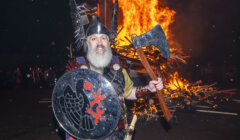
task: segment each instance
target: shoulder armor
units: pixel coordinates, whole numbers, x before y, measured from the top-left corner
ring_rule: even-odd
[[[122,71],[122,67],[119,59],[118,56],[113,55],[112,58],[112,60],[110,66],[111,70],[116,71],[114,72],[118,72]]]
[[[79,65],[79,68],[85,69],[89,69],[89,65],[86,59],[84,58],[86,57],[77,57],[76,60]]]

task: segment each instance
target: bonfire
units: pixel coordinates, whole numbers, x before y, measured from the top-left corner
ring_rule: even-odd
[[[132,34],[140,35],[152,29],[156,24],[160,24],[164,31],[170,47],[170,59],[167,60],[162,57],[158,49],[153,46],[145,46],[144,51],[156,74],[157,73],[163,78],[165,87],[163,90],[165,101],[172,114],[178,109],[183,109],[192,110],[196,105],[201,104],[207,105],[212,108],[216,108],[221,102],[228,102],[233,94],[234,94],[236,89],[220,90],[216,87],[216,83],[212,83],[211,85],[204,85],[201,80],[193,83],[190,82],[186,79],[180,76],[178,71],[175,65],[179,63],[187,64],[187,59],[191,59],[189,56],[185,55],[178,43],[174,41],[174,36],[170,29],[170,25],[174,22],[175,11],[169,8],[159,0],[126,0],[118,0],[118,7],[122,14],[120,18],[121,23],[118,24],[115,40],[115,44],[111,45],[113,52],[119,56],[123,60],[125,65],[129,71],[134,71],[139,74],[145,74],[146,70],[142,67],[137,54],[132,44],[131,37]],[[131,113],[141,116],[147,116],[147,118],[155,118],[163,115],[156,95],[154,95],[145,99],[139,99],[138,101],[131,104]],[[69,48],[71,57],[72,57],[71,45]],[[96,14],[100,14],[98,10]],[[115,0],[113,0],[114,4]]]

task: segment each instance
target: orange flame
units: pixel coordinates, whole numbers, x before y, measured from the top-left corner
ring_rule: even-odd
[[[122,31],[118,35],[116,40],[120,40],[118,45],[121,46],[125,46],[130,44],[130,42],[125,37],[130,38],[131,34],[141,35],[142,34],[148,31],[153,28],[156,24],[160,24],[164,31],[167,37],[168,37],[169,31],[169,26],[174,20],[175,11],[170,9],[167,7],[163,7],[163,4],[158,0],[150,0],[152,1],[146,0],[140,0],[142,1],[136,0],[125,0],[121,1],[118,1],[119,5],[119,9],[121,9],[123,14],[122,25],[119,25],[119,30],[123,27]]]
[[[172,76],[171,74],[172,79],[169,79],[169,81],[166,86],[166,88],[168,88],[172,90],[178,90],[179,88],[189,91],[188,89],[189,83],[186,79],[184,79],[180,78],[178,72],[175,72]]]

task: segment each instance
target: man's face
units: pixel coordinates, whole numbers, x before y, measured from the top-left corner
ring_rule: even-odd
[[[102,55],[106,52],[107,48],[107,47],[111,47],[109,45],[109,40],[107,35],[105,34],[94,34],[90,36],[89,37],[88,41],[88,45],[90,48],[88,49],[95,50],[95,53],[98,55]]]
[[[90,36],[89,36],[87,40],[88,48],[87,57],[91,65],[97,68],[103,68],[110,64],[112,57],[112,52],[110,47],[109,40],[108,36],[105,34],[94,34]]]

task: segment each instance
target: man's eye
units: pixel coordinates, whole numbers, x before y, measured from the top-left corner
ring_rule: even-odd
[[[105,38],[107,37],[102,37],[103,40],[107,39]]]
[[[92,41],[96,40],[96,38],[92,38]]]

